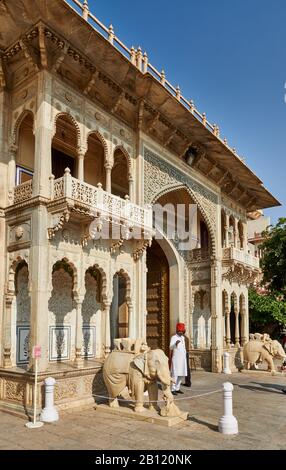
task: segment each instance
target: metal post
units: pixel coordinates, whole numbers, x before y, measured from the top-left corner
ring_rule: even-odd
[[[26,427],[30,428],[30,429],[42,427],[43,426],[43,422],[37,421],[39,422],[36,421],[37,407],[37,386],[38,366],[38,362],[36,357],[35,360],[35,372],[34,391],[34,405],[33,422],[30,422],[26,423]]]

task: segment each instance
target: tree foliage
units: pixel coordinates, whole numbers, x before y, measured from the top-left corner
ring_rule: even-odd
[[[255,289],[249,289],[249,310],[250,320],[252,328],[259,332],[264,330],[271,333],[275,331],[276,334],[282,325],[286,325],[286,302],[277,299],[275,295],[271,294],[265,295],[258,294]]]
[[[280,218],[276,226],[275,227],[271,226],[263,233],[265,240],[261,246],[263,253],[261,266],[263,271],[263,282],[271,292],[286,295],[286,218]]]
[[[254,289],[250,289],[249,294],[249,313],[251,329],[260,332],[268,332],[274,336],[278,336],[281,326],[286,325],[286,228],[286,218],[281,218],[275,227],[271,226],[262,234],[265,240],[261,246],[263,254],[261,262],[261,266],[263,273],[262,285],[267,287],[266,293],[260,294]]]

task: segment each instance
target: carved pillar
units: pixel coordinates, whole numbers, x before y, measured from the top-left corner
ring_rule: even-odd
[[[229,214],[226,214],[225,225],[224,227],[225,231],[225,246],[226,248],[229,247]]]
[[[225,312],[226,320],[226,345],[227,349],[230,349],[231,341],[230,324],[230,311],[229,307],[227,307]]]
[[[48,316],[48,304],[50,293],[49,289],[50,283],[50,277],[52,274],[47,267],[49,266],[49,252],[48,248],[49,244],[47,236],[48,220],[47,209],[45,205],[40,205],[34,208],[32,215],[32,237],[33,243],[30,249],[30,257],[29,274],[31,281],[31,315],[30,330],[31,346],[40,345],[42,350],[41,358],[38,361],[38,371],[43,372],[46,370],[49,358],[49,330],[47,321],[43,320]],[[29,364],[31,368],[34,366],[34,360],[30,357]]]
[[[136,327],[134,315],[134,308],[132,303],[130,302],[128,302],[128,334],[129,338],[135,338],[137,337],[136,332]]]
[[[10,150],[10,159],[8,165],[8,204],[12,204],[13,202],[13,193],[16,182],[16,157],[18,149],[19,148],[15,145],[11,145]]]
[[[111,180],[112,164],[110,162],[106,162],[104,166],[105,166],[106,176],[106,181],[105,190],[110,193],[111,193],[111,189],[112,185]]]
[[[241,312],[241,346],[243,346],[246,344],[247,340],[247,333],[246,335],[247,328],[246,324],[247,320],[246,312],[245,309],[242,309]]]
[[[107,356],[111,351],[111,343],[110,324],[110,309],[111,303],[105,303],[103,306],[103,313],[105,320],[105,356]]]
[[[237,306],[234,307],[235,321],[235,345],[236,347],[240,347],[240,336],[239,319],[239,311],[237,307]]]
[[[132,175],[129,175],[129,197],[131,202],[134,202],[134,181]]]
[[[189,325],[189,350],[194,349],[193,328],[194,328],[193,321],[193,310],[194,308],[193,301],[190,306],[190,310]]]
[[[4,330],[4,342],[3,363],[3,367],[6,368],[12,368],[11,351],[12,340],[11,337],[11,332],[12,324],[11,326],[12,318],[12,305],[13,299],[14,297],[12,293],[6,296],[5,301],[4,324],[3,326]]]
[[[238,228],[238,221],[236,217],[234,220],[234,247],[237,248],[238,248],[239,235]]]
[[[246,252],[248,252],[248,238],[247,223],[243,223],[243,250]]]
[[[213,257],[211,260],[211,344],[212,366],[212,372],[221,372],[222,368],[223,339],[222,326],[222,311],[221,307],[222,303],[221,296],[222,295],[220,286],[221,272],[221,262]]]
[[[49,177],[52,173],[51,151],[53,134],[52,123],[52,108],[50,102],[52,94],[52,79],[44,70],[39,74],[38,97],[38,107],[35,119],[35,148],[34,165],[33,188],[33,195],[35,196],[40,195],[49,199]]]
[[[77,153],[78,160],[77,161],[77,179],[81,181],[84,181],[84,158],[86,151],[86,150],[82,148],[78,148]]]
[[[83,323],[82,318],[82,307],[83,299],[78,297],[75,301],[76,305],[76,327],[75,344],[76,348],[75,355],[75,364],[77,368],[81,368],[83,366],[84,360],[83,362],[82,351],[82,327]]]
[[[226,314],[224,310],[223,317],[223,348],[225,349],[227,347],[226,338]]]

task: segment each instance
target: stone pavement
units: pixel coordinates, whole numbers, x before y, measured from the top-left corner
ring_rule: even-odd
[[[192,372],[193,389],[183,388],[185,394],[178,397],[198,395],[213,390],[220,389],[223,382],[230,381],[234,384],[234,414],[238,420],[239,436],[224,436],[217,431],[218,420],[223,415],[222,392],[177,402],[182,410],[189,411],[189,419],[180,426],[170,428],[107,414],[93,408],[60,412],[60,419],[58,423],[45,425],[37,430],[28,430],[23,419],[0,412],[0,449],[38,449],[45,450],[54,449],[127,450],[131,449],[140,450],[218,450],[251,449],[255,450],[268,449],[286,449],[286,395],[280,391],[286,386],[286,377],[274,377],[264,373],[255,371],[250,373],[238,373],[228,376],[203,372]]]

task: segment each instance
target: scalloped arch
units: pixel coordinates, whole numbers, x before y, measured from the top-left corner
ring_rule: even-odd
[[[8,280],[7,293],[7,294],[14,295],[15,293],[15,277],[17,270],[18,266],[23,263],[23,265],[25,264],[28,268],[29,271],[28,260],[23,257],[19,255],[14,259],[12,260],[9,266]],[[30,280],[30,275],[29,277],[29,282]]]
[[[114,155],[117,150],[120,150],[123,154],[125,157],[127,161],[129,172],[129,176],[132,176],[131,157],[130,155],[124,147],[123,145],[117,145],[114,149],[113,154],[113,158],[114,160]]]
[[[183,189],[187,191],[193,200],[197,205],[202,216],[208,228],[210,234],[211,242],[211,255],[214,256],[216,255],[216,239],[212,224],[204,208],[196,196],[193,190],[186,185],[181,183],[177,183],[164,189],[155,195],[151,203],[153,206],[158,199],[164,195]]]
[[[28,114],[32,115],[33,119],[33,131],[34,133],[34,128],[35,118],[34,114],[31,110],[27,109],[23,111],[22,112],[18,117],[13,127],[12,136],[11,140],[13,145],[17,145],[17,143],[19,136],[19,130],[22,123]]]
[[[122,276],[126,281],[126,301],[130,303],[131,301],[131,279],[129,274],[125,269],[121,268],[114,273],[113,277],[116,275]]]
[[[58,118],[62,117],[66,117],[68,120],[72,122],[75,127],[77,136],[77,146],[78,148],[81,144],[81,133],[79,125],[75,118],[70,114],[65,112],[59,112],[54,116],[53,123],[53,137],[55,136],[56,132],[56,126]]]
[[[108,295],[107,276],[105,270],[98,264],[93,264],[86,269],[85,273],[87,272],[89,268],[97,269],[96,270],[100,272],[102,284],[101,286],[102,290],[101,294],[102,300],[102,301],[104,305],[108,304],[108,299],[109,299]]]
[[[52,271],[53,272],[56,265],[60,263],[64,263],[69,266],[72,271],[73,275],[72,277],[73,279],[73,287],[72,289],[73,295],[75,298],[78,294],[78,287],[79,289],[78,282],[78,271],[74,263],[66,257],[62,257],[64,258],[60,259],[54,263],[53,262]]]
[[[107,143],[105,139],[100,132],[96,130],[97,131],[90,130],[87,135],[86,140],[87,150],[88,148],[88,142],[89,138],[91,135],[95,135],[101,143],[104,149],[104,152],[105,162],[108,158],[108,147]]]

